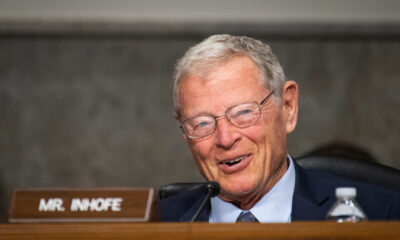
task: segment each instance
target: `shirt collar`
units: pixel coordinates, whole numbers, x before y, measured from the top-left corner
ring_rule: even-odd
[[[250,210],[255,217],[261,222],[290,222],[291,220],[292,201],[293,197],[295,182],[295,172],[293,160],[288,154],[289,163],[289,167],[284,175],[273,188],[256,203]],[[211,198],[211,211],[209,219],[210,223],[224,222],[225,223],[231,223],[235,222],[237,218],[242,211],[243,210],[230,203],[222,200],[218,197]]]

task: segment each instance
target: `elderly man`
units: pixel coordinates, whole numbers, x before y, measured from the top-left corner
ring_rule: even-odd
[[[177,63],[173,86],[173,102],[175,115],[201,174],[209,181],[219,182],[220,190],[218,196],[212,197],[200,214],[198,221],[221,222],[234,222],[246,215],[247,220],[253,220],[263,222],[289,222],[295,220],[315,220],[324,219],[329,208],[335,200],[334,191],[336,186],[348,185],[349,182],[321,173],[308,172],[297,165],[287,152],[287,134],[294,130],[297,122],[299,89],[295,82],[287,80],[280,64],[268,45],[251,38],[226,35],[214,35],[188,50],[184,56]],[[362,205],[370,218],[376,219],[399,218],[400,200],[398,194],[362,184],[354,183],[359,192],[359,198],[363,199]],[[192,191],[160,201],[161,221],[189,221],[205,197],[203,188]],[[384,207],[376,210],[376,203]],[[371,190],[376,197],[371,200]]]

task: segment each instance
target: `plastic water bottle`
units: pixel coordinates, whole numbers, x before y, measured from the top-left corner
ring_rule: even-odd
[[[337,188],[335,193],[337,200],[328,212],[327,215],[327,219],[330,220],[340,222],[356,222],[360,221],[367,220],[367,217],[365,213],[355,200],[357,192],[356,193],[356,188],[350,187],[341,187]]]

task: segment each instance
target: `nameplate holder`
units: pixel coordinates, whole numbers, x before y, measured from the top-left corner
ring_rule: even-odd
[[[11,222],[145,222],[150,220],[151,209],[154,199],[154,189],[150,188],[107,188],[85,189],[71,189],[58,188],[54,189],[15,189],[12,194],[8,221]]]

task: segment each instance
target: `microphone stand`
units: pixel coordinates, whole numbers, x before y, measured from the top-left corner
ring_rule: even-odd
[[[207,194],[206,196],[202,202],[200,206],[195,213],[192,218],[190,222],[192,222],[196,221],[196,220],[200,214],[200,213],[203,209],[205,205],[210,198],[215,196],[219,193],[220,189],[219,184],[216,182],[210,182],[206,184]]]

